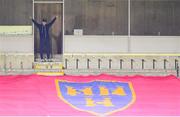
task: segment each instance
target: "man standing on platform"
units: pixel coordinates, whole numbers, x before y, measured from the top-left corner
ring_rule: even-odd
[[[53,18],[54,19],[49,22],[48,23],[46,19],[43,19],[41,23],[39,23],[33,19],[31,18],[32,21],[39,30],[40,40],[40,46],[39,44],[40,50],[40,56],[42,61],[43,59],[43,55],[44,51],[47,55],[47,58],[49,62],[51,51],[51,43],[49,34],[49,30],[55,21],[57,17],[57,16]]]

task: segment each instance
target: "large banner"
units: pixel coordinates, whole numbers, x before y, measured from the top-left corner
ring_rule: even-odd
[[[152,77],[150,76],[114,76],[102,74],[97,76],[53,76],[49,77],[49,76],[30,75],[10,76],[0,76],[0,115],[14,115],[18,116],[23,115],[27,115],[31,116],[34,115],[51,116],[55,115],[60,116],[126,116],[148,116],[146,115],[155,116],[180,116],[180,80],[173,76]]]

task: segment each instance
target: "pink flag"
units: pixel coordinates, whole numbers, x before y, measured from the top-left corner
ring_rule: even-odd
[[[160,77],[146,76],[115,76],[102,74],[97,76],[89,75],[91,76],[52,76],[50,77],[46,76],[30,75],[8,76],[0,76],[0,115],[10,115],[8,116],[14,115],[18,116],[23,115],[30,116],[34,115],[51,116],[55,115],[60,116],[87,116],[98,115],[121,116],[148,116],[180,116],[180,80],[173,76],[165,76]]]

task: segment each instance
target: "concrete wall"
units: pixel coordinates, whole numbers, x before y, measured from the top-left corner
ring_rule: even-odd
[[[135,53],[180,53],[180,37],[176,36],[130,36],[132,37],[124,36],[67,36],[66,34],[64,41],[64,53],[128,53],[126,52]]]
[[[0,71],[3,70],[7,69],[11,70],[16,69],[32,69],[32,64],[34,61],[34,47],[33,36],[31,35],[15,35],[17,36],[11,35],[1,35],[0,38]]]
[[[65,51],[64,49],[65,54],[67,52],[84,52],[88,53],[99,52],[127,52],[127,46],[128,42],[127,41],[127,37],[119,36],[87,36],[65,36],[64,43],[65,46],[64,47]]]
[[[135,53],[180,53],[180,37],[176,36],[130,36],[132,37],[124,36],[69,36],[65,35],[64,44],[64,53],[128,53],[126,52]],[[1,34],[0,39],[0,52],[11,53],[32,53],[33,55],[34,49],[34,45],[33,36],[31,35],[26,35],[12,36],[14,35],[8,36],[2,36]]]
[[[9,71],[15,70],[32,69],[32,67],[34,60],[34,55],[31,53],[0,53],[0,71],[7,70],[11,70]]]
[[[33,36],[31,35],[15,35],[17,36],[13,35],[0,35],[0,50],[1,54],[3,52],[8,53],[6,52],[15,53],[34,53],[34,47]]]
[[[126,52],[135,53],[180,53],[180,37],[178,36],[130,36],[132,37],[124,36],[69,36],[65,35],[64,44],[64,53],[128,53]],[[19,53],[34,53],[34,45],[33,36],[31,35],[20,35],[16,36],[10,35],[9,36],[1,35],[0,38],[0,52]]]
[[[68,59],[67,68],[71,70],[76,69],[76,62],[78,58],[78,69],[87,69],[87,59],[90,59],[89,68],[91,70],[95,70],[99,69],[98,66],[98,59],[101,59],[101,66],[100,70],[109,71],[109,60],[112,59],[111,66],[111,70],[115,70],[120,69],[120,60],[123,59],[123,65],[122,70],[129,71],[138,70],[142,71],[147,70],[153,69],[153,59],[157,60],[155,64],[155,69],[164,69],[164,60],[167,60],[166,65],[166,70],[175,70],[175,62],[176,60],[180,61],[179,55],[175,55],[171,56],[168,55],[158,56],[158,53],[176,53],[174,54],[180,53],[180,45],[179,47],[180,42],[179,37],[161,37],[159,36],[149,37],[133,36],[129,38],[125,36],[65,36],[64,45],[64,49],[65,51],[63,64],[65,65],[65,59]],[[19,69],[20,71],[22,68],[23,63],[23,69],[32,69],[32,65],[34,61],[33,46],[33,40],[32,36],[19,36],[0,36],[0,70],[5,68],[9,70]],[[148,55],[144,56],[126,55],[121,53],[127,53],[130,48],[130,53],[155,53],[157,54],[152,56]],[[144,66],[144,70],[142,70],[142,59],[146,60],[145,61]],[[131,68],[131,59],[133,59],[133,70]],[[72,55],[66,53],[74,53]],[[101,54],[96,54],[100,52]],[[107,53],[103,55],[102,53]],[[78,54],[75,53],[82,53]]]
[[[180,37],[176,36],[177,37],[173,36],[175,37],[169,36],[170,37],[164,36],[145,36],[147,37],[139,36],[135,36],[131,37],[131,44],[130,42],[131,48],[131,52],[140,53],[138,52],[151,53],[179,53],[180,51]]]

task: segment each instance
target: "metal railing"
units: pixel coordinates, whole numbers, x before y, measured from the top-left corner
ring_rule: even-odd
[[[121,70],[122,70],[126,68],[127,71],[128,70],[136,70],[135,65],[135,61],[137,65],[138,63],[140,67],[141,65],[141,69],[137,69],[140,70],[146,70],[146,69],[145,65],[146,67],[147,61],[144,59],[140,59],[142,60],[138,62],[134,59],[130,59],[130,61],[128,61],[124,59],[119,59],[119,65],[119,69],[117,68],[114,70],[118,70],[116,69]],[[180,62],[176,59],[174,61],[174,66],[176,67],[169,69],[167,65],[168,65],[169,61],[167,59],[163,59],[163,61],[161,65],[162,65],[162,69],[159,70],[165,70],[163,71],[170,70],[175,70],[176,72],[176,76],[179,77],[179,67],[178,63]],[[96,68],[92,68],[91,65],[94,62],[89,58],[87,58],[86,61],[86,63],[81,63],[81,59],[76,59],[75,64],[75,66],[76,70],[81,69],[83,68],[79,68],[79,65],[82,64],[87,64],[82,66],[86,66],[87,67],[82,69],[87,69],[88,71],[91,67],[91,69],[95,69]],[[152,58],[152,62],[148,61],[148,64],[150,64],[151,62],[152,68],[148,69],[149,70],[153,70],[155,71],[159,69],[157,64],[158,60]],[[97,61],[94,60],[95,65],[94,63],[93,65],[97,66],[97,71],[98,69],[101,70],[102,68],[102,62],[104,62],[103,60],[99,58],[98,60],[98,58],[96,59]],[[106,63],[107,67],[105,68],[102,69],[105,70],[103,69],[112,70],[114,69],[112,64],[113,64],[113,59],[110,59],[106,60],[107,64]],[[72,68],[68,68],[69,65],[70,67],[72,63],[69,63],[73,61],[66,59],[68,58],[63,59],[66,61],[64,63],[65,69],[69,70],[67,69],[74,69]],[[127,69],[127,65],[126,63],[126,67],[124,65],[125,61],[127,63],[129,64],[129,69]],[[171,61],[171,65],[173,63],[172,59]],[[115,64],[117,64],[118,63],[117,60]]]
[[[94,69],[95,70],[115,70],[123,70],[125,69],[130,71],[135,70],[137,69],[136,65],[139,65],[138,70],[154,70],[154,71],[160,69],[158,65],[159,65],[158,63],[160,60],[152,58],[147,60],[143,58],[138,58],[138,60],[134,59],[126,59],[122,58],[114,59],[110,57],[108,58],[110,59],[103,59],[99,57],[95,58],[95,59],[90,58],[86,57],[88,58],[82,58],[86,60],[84,61],[86,62],[82,63],[82,59],[78,58],[74,59],[65,58],[64,61],[64,69],[69,70],[67,69],[72,69],[72,67],[70,68],[68,67],[72,66],[72,62],[76,63],[74,69],[77,70],[81,69],[81,66],[86,66],[82,68],[85,69],[90,70]],[[27,68],[26,64],[23,61],[19,61],[14,65],[12,61],[8,60],[7,62],[6,57],[6,55],[2,56],[4,57],[0,56],[4,59],[0,62],[0,73],[3,72],[5,73],[10,72],[30,72],[49,71],[57,71],[61,69],[55,68],[54,69],[53,65],[47,65],[46,64],[45,69],[36,69],[35,66],[34,62],[31,63],[32,66],[31,66]],[[172,70],[176,71],[176,76],[178,77],[180,76],[179,69],[179,62],[178,57],[176,57],[177,59],[172,60],[166,59],[162,59],[161,64],[161,69],[165,70],[164,71],[168,70]],[[148,67],[148,69],[147,69],[147,65],[148,63],[151,67],[152,68]],[[167,66],[171,63],[171,67]],[[102,63],[106,63],[105,65]],[[92,66],[96,66],[96,68],[94,67]],[[116,67],[113,66],[116,65]],[[174,67],[174,68],[172,67],[173,65]],[[128,65],[128,70],[127,68]],[[85,65],[82,65],[83,64]]]

